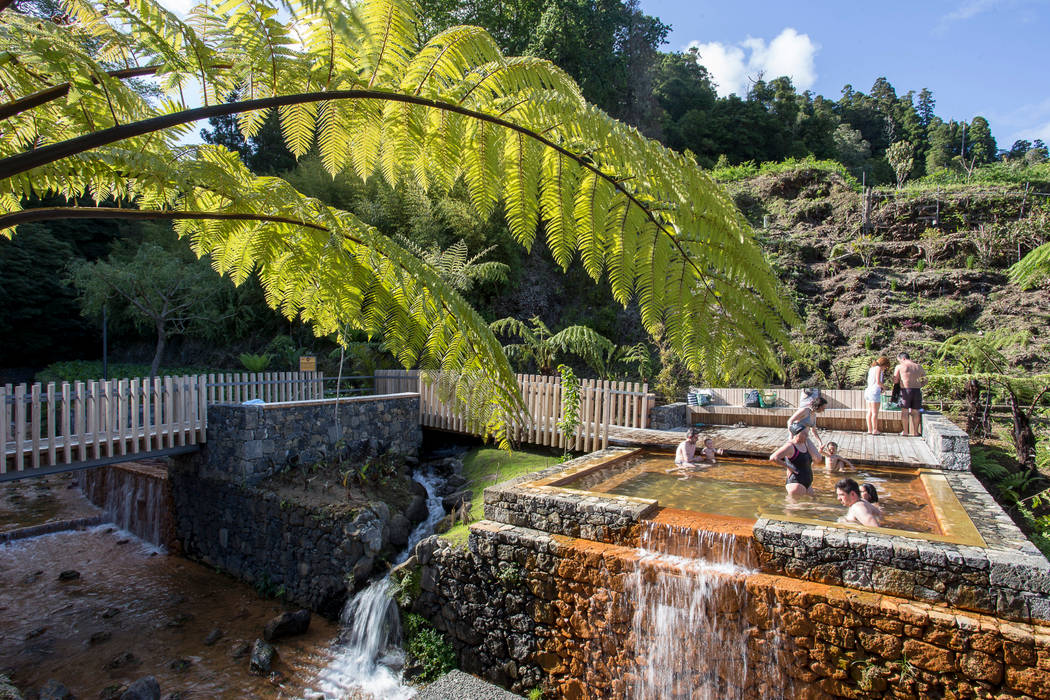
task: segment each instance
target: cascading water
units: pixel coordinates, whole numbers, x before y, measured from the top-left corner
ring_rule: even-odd
[[[357,594],[345,605],[341,618],[344,628],[343,641],[333,651],[334,657],[318,675],[315,691],[331,695],[354,689],[379,700],[400,700],[414,696],[416,691],[401,682],[400,669],[404,660],[404,653],[400,647],[401,637],[399,613],[392,596],[394,585],[388,573]],[[436,524],[444,515],[441,496],[438,491],[441,479],[429,473],[418,473],[413,477],[426,488],[428,517],[411,532],[406,548],[395,559],[395,566],[406,561],[420,540],[432,532]]]
[[[119,527],[154,545],[163,547],[168,546],[173,538],[172,510],[167,471],[163,466],[143,461],[103,467],[86,471],[80,478],[80,487],[88,500],[103,509],[106,518]]]
[[[664,525],[643,530],[641,554],[626,582],[627,603],[633,607],[632,636],[636,666],[628,684],[631,697],[637,700],[659,700],[681,698],[709,700],[736,699],[754,696],[773,699],[782,696],[787,679],[783,678],[777,662],[778,639],[774,624],[763,630],[751,624],[747,617],[748,595],[743,579],[751,571],[737,563],[736,538],[703,531]],[[673,554],[649,550],[651,545],[678,550]]]

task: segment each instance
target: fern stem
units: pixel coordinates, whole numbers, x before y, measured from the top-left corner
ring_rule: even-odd
[[[289,217],[275,216],[247,213],[215,212],[194,212],[171,210],[152,210],[130,209],[115,207],[47,207],[19,211],[0,216],[0,230],[27,223],[61,219],[126,219],[141,220],[164,219],[206,219],[263,221],[275,223],[284,223],[306,227],[321,231],[330,231],[325,226]]]

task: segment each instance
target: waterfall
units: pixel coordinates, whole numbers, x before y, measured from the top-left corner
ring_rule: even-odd
[[[78,478],[82,491],[88,499],[103,510],[105,518],[119,527],[154,545],[165,547],[173,543],[173,526],[171,498],[167,471],[164,467],[147,461],[102,467],[86,471]]]
[[[627,679],[631,697],[637,700],[661,700],[679,698],[710,700],[736,700],[757,695],[770,700],[783,697],[783,688],[788,681],[780,672],[777,656],[779,646],[774,624],[767,630],[758,629],[747,620],[748,596],[744,581],[747,570],[730,561],[718,563],[642,550],[642,555],[627,579],[626,592],[634,611],[631,625],[635,667]]]
[[[316,691],[341,697],[340,693],[352,688],[358,690],[379,700],[401,700],[413,697],[416,691],[402,683],[400,670],[404,660],[404,653],[400,647],[401,635],[399,612],[392,596],[394,585],[388,573],[373,582],[353,597],[345,606],[341,616],[344,627],[343,640],[333,652],[334,657],[319,674]],[[444,513],[438,489],[441,479],[431,474],[417,473],[414,477],[423,485],[427,493],[428,517],[412,531],[406,547],[395,560],[395,565],[406,561],[419,541],[431,532]]]

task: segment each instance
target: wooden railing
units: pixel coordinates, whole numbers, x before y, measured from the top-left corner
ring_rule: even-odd
[[[107,459],[195,445],[204,440],[209,404],[261,399],[268,402],[313,399],[323,397],[323,375],[316,373],[241,373],[126,379],[64,383],[0,385],[0,474]]]
[[[580,424],[573,442],[568,448],[577,451],[588,451],[608,446],[609,426],[647,428],[649,411],[656,397],[649,393],[647,384],[584,379],[580,383]],[[567,449],[566,436],[557,425],[563,416],[561,378],[552,376],[518,374],[517,378],[528,413],[526,421],[512,427],[510,438],[516,442]],[[407,392],[420,392],[420,421],[422,426],[464,433],[472,433],[464,414],[439,395],[438,382],[421,381],[417,370],[376,370],[376,394]]]

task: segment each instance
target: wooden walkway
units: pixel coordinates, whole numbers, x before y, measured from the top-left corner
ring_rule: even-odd
[[[941,468],[938,460],[921,437],[905,437],[895,434],[870,435],[866,433],[853,431],[819,430],[822,440],[836,442],[839,446],[839,454],[849,460],[867,464],[895,466]],[[701,428],[702,438],[712,437],[715,446],[731,454],[753,456],[770,454],[788,441],[788,433],[784,428],[706,426]],[[613,426],[609,430],[609,442],[614,445],[635,446],[649,446],[672,449],[683,439],[685,428],[669,431],[625,428]]]

